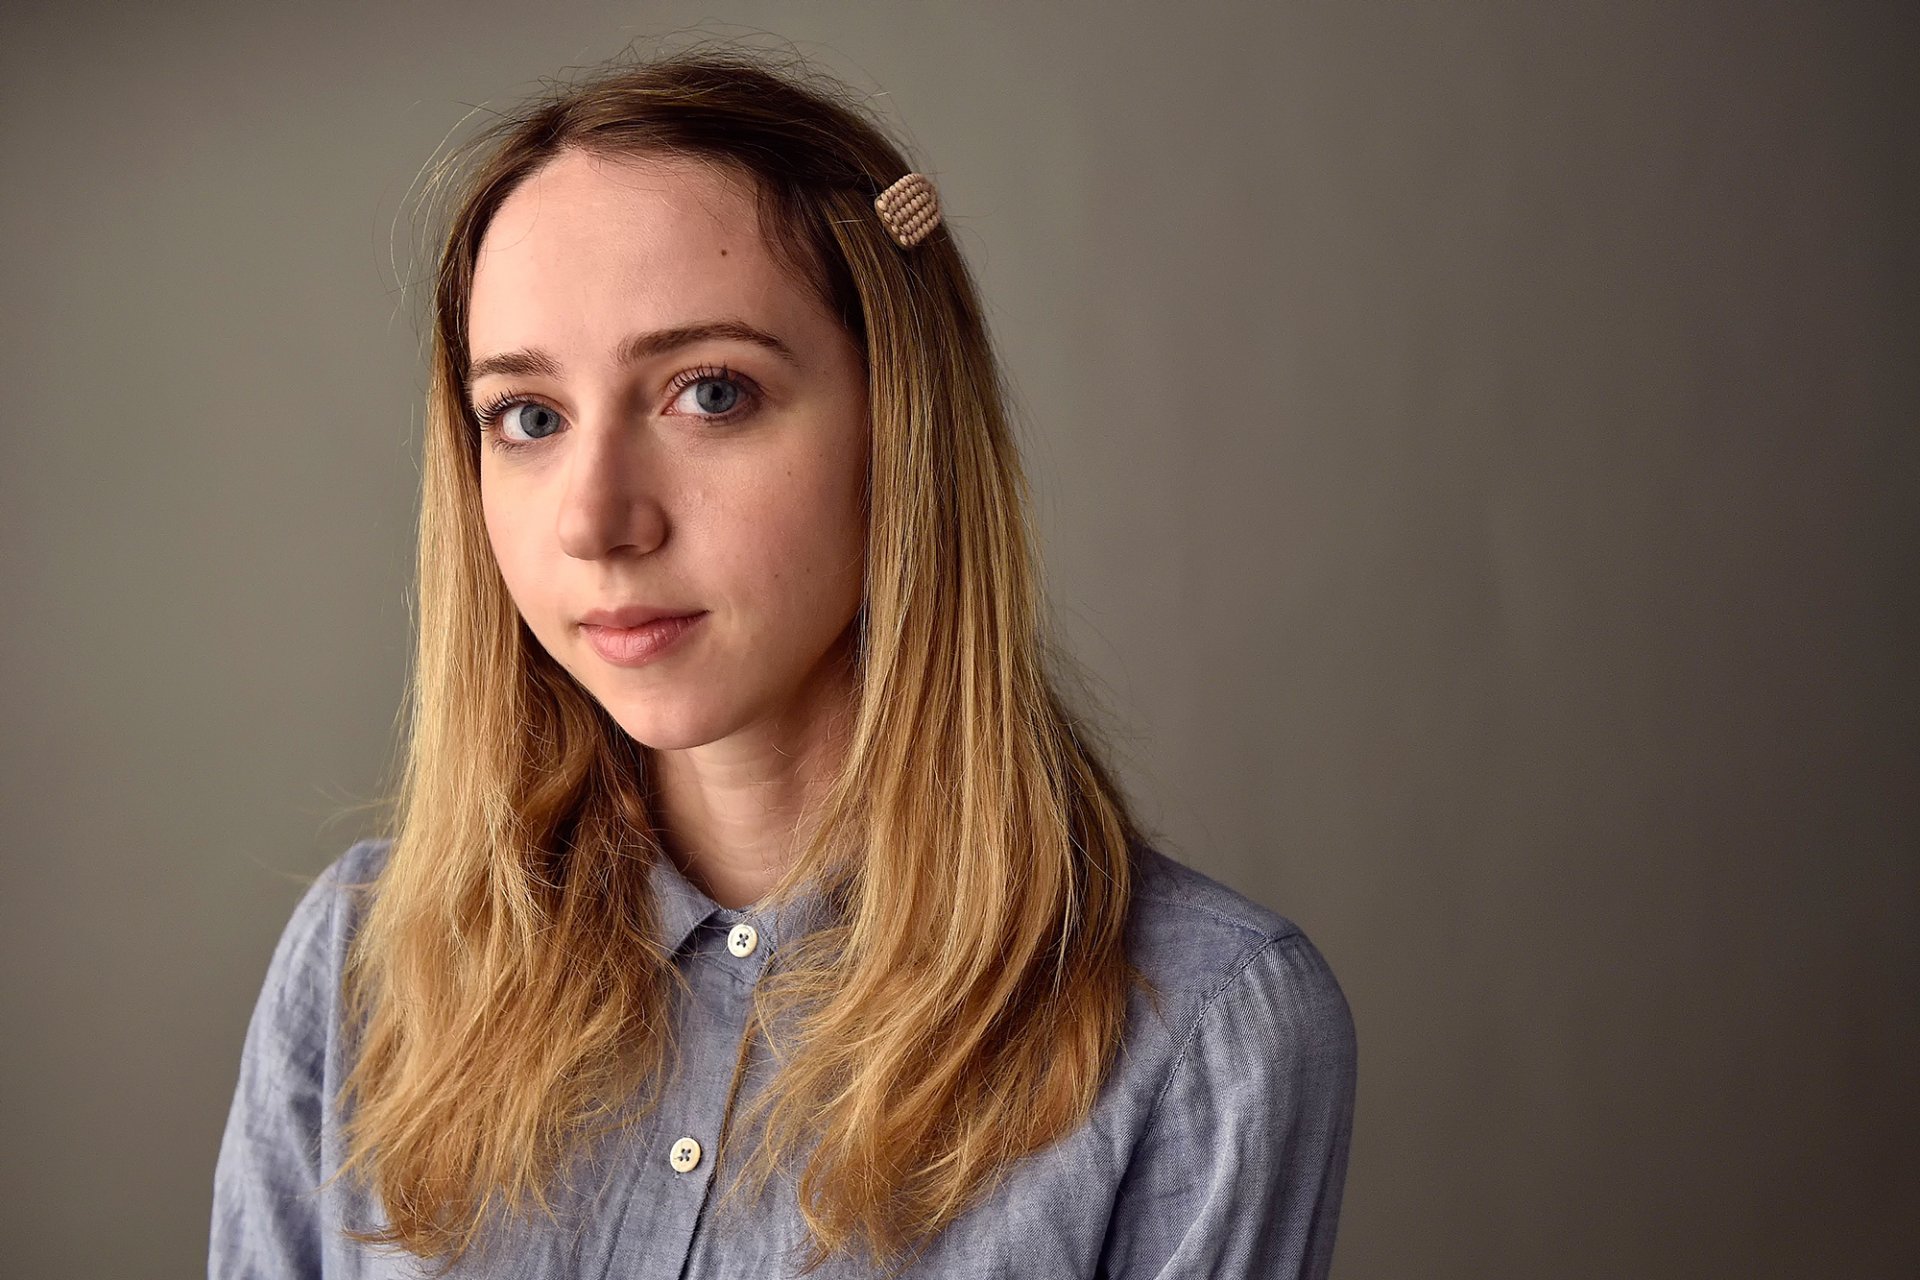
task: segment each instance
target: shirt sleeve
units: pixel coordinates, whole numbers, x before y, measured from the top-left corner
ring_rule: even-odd
[[[311,885],[294,910],[275,949],[244,1040],[238,1080],[216,1164],[209,1259],[209,1280],[276,1280],[321,1276],[320,1140],[325,1098],[325,1060],[337,980],[336,917],[344,891],[337,881],[343,858]]]
[[[1116,1280],[1321,1279],[1330,1268],[1347,1165],[1357,1077],[1357,1040],[1349,1006],[1326,961],[1304,934],[1293,932],[1267,938],[1202,1005],[1118,1190],[1102,1274]]]

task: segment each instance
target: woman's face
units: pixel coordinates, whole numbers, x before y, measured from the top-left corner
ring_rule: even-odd
[[[481,442],[481,490],[488,535],[506,586],[534,637],[638,742],[659,749],[686,749],[759,728],[786,733],[818,712],[836,685],[863,589],[868,426],[865,376],[858,346],[814,293],[779,266],[761,237],[746,181],[684,158],[608,159],[568,151],[531,176],[502,203],[480,243],[469,311],[470,403],[490,424]],[[639,607],[698,619],[627,634],[587,624],[591,612]],[[677,631],[677,639],[647,656],[646,644]]]

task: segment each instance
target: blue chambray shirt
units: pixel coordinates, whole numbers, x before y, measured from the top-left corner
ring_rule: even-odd
[[[901,1274],[910,1277],[1126,1278],[1325,1277],[1334,1246],[1353,1119],[1357,1043],[1349,1006],[1325,959],[1295,924],[1156,850],[1141,845],[1137,899],[1127,930],[1129,954],[1161,990],[1160,1012],[1135,991],[1123,1050],[1090,1115],[1076,1131],[1017,1162],[993,1193],[948,1227]],[[619,1280],[743,1280],[796,1275],[807,1242],[787,1170],[748,1216],[714,1218],[710,1203],[726,1185],[712,1176],[754,986],[772,956],[807,926],[807,899],[777,915],[719,906],[663,859],[652,870],[663,925],[692,995],[675,998],[680,1063],[656,1112],[577,1161],[557,1196],[561,1218],[502,1233],[451,1273],[459,1277]],[[339,993],[343,959],[366,898],[343,887],[373,879],[391,843],[357,842],[302,897],[274,953],[249,1029],[215,1175],[209,1271],[212,1280],[275,1277],[399,1278],[427,1273],[419,1258],[347,1240],[340,1228],[387,1221],[347,1178],[322,1188],[345,1154],[332,1101],[346,1074]],[[743,1097],[772,1072],[763,1040],[755,1039],[742,1078]],[[841,1254],[813,1274],[823,1279],[870,1274]]]

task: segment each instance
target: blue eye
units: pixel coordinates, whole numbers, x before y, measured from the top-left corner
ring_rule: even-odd
[[[701,412],[718,415],[724,414],[734,407],[741,395],[738,385],[730,381],[712,378],[704,378],[693,384],[695,401]]]
[[[707,419],[714,425],[730,423],[750,412],[758,390],[751,380],[723,365],[690,369],[677,376],[671,386],[675,411]],[[692,404],[690,409],[677,408],[690,391]]]
[[[503,450],[521,448],[556,433],[562,420],[559,414],[547,405],[513,394],[504,394],[474,408],[473,415],[483,435],[490,437],[494,447]],[[509,425],[517,426],[529,435],[530,439],[524,440],[508,436],[504,430]]]
[[[517,425],[533,439],[540,439],[557,431],[560,423],[559,415],[547,406],[532,401],[521,401],[507,406],[502,415],[506,424]]]

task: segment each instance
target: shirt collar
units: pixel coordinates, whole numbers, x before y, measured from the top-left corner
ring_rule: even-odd
[[[744,920],[754,926],[764,944],[773,950],[802,937],[824,921],[828,905],[817,886],[808,886],[781,910],[773,911],[758,903],[741,908],[723,907],[687,878],[669,856],[657,852],[649,867],[650,885],[658,912],[662,941],[669,952],[678,952],[702,925],[710,924],[723,931]]]

